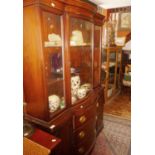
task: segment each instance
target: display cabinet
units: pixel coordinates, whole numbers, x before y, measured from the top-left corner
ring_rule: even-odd
[[[100,123],[97,123],[97,114],[103,115],[103,111],[98,113],[96,102],[100,97],[104,97],[103,93],[99,93],[102,88],[100,79],[101,73],[101,29],[104,17],[96,13],[97,8],[94,4],[80,0],[71,0],[67,1],[61,0],[24,0],[24,65],[23,63],[24,69],[24,100],[26,103],[26,109],[24,114],[24,118],[35,124],[38,127],[52,134],[61,139],[61,143],[55,154],[58,155],[89,154],[95,143],[96,135],[96,126],[102,126],[103,119],[98,119]],[[103,104],[101,103],[99,107],[103,109]],[[87,138],[91,136],[91,140]]]
[[[102,49],[102,76],[102,84],[105,88],[105,101],[107,101],[111,98],[117,93],[120,91],[121,84],[120,80],[121,72],[121,63],[122,51],[122,47],[117,46],[115,47],[106,47]]]

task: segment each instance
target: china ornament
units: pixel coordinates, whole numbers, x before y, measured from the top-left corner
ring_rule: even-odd
[[[80,86],[80,77],[78,75],[76,76],[71,77],[71,89],[74,90],[79,88]]]
[[[49,102],[49,106],[50,112],[54,112],[55,111],[59,108],[60,104],[60,100],[59,96],[55,95],[50,95],[48,98]]]
[[[84,88],[79,88],[77,92],[77,97],[80,99],[84,98],[86,95],[86,89]]]

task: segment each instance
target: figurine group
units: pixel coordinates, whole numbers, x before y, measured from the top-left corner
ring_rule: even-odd
[[[72,98],[71,99],[73,105],[78,99],[81,99],[85,97],[87,93],[91,90],[91,85],[90,83],[86,83],[81,85],[80,75],[79,77],[78,75],[76,76],[71,77],[71,94]],[[52,94],[54,95],[51,95],[48,97],[49,105],[50,112],[54,112],[60,108],[62,109],[63,107],[64,109],[65,103],[64,97],[60,98],[58,95]]]

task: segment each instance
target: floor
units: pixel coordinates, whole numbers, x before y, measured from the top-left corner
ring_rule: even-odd
[[[111,101],[111,102],[104,105],[104,113],[114,115],[118,115],[116,116],[122,117],[127,119],[131,119],[131,99],[130,94],[126,93],[121,93],[116,97],[115,98],[115,99]]]

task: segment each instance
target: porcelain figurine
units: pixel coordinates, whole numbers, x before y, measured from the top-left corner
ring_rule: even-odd
[[[48,34],[48,40],[52,42],[57,42],[61,43],[61,39],[60,35],[53,33],[52,34]]]
[[[72,35],[70,41],[71,39],[70,44],[74,46],[77,45],[82,45],[83,43],[83,37],[82,32],[78,30],[74,30],[73,32],[72,30]]]
[[[80,86],[80,77],[78,75],[76,76],[71,77],[71,89],[74,90],[79,88]]]
[[[74,104],[77,100],[76,96],[72,96],[72,104]]]
[[[49,106],[50,112],[54,112],[55,111],[59,108],[60,104],[60,97],[56,95],[50,95],[48,98],[49,102]]]
[[[77,92],[77,97],[80,99],[84,98],[86,95],[86,89],[84,88],[79,88]]]
[[[71,92],[72,97],[73,96],[77,96],[77,92],[78,88],[76,89],[72,89]]]
[[[60,103],[60,109],[66,108],[65,107],[65,101],[64,97],[62,97]]]
[[[86,89],[86,93],[90,91],[92,87],[90,83],[86,83],[80,86],[82,87],[79,88],[85,88]]]

